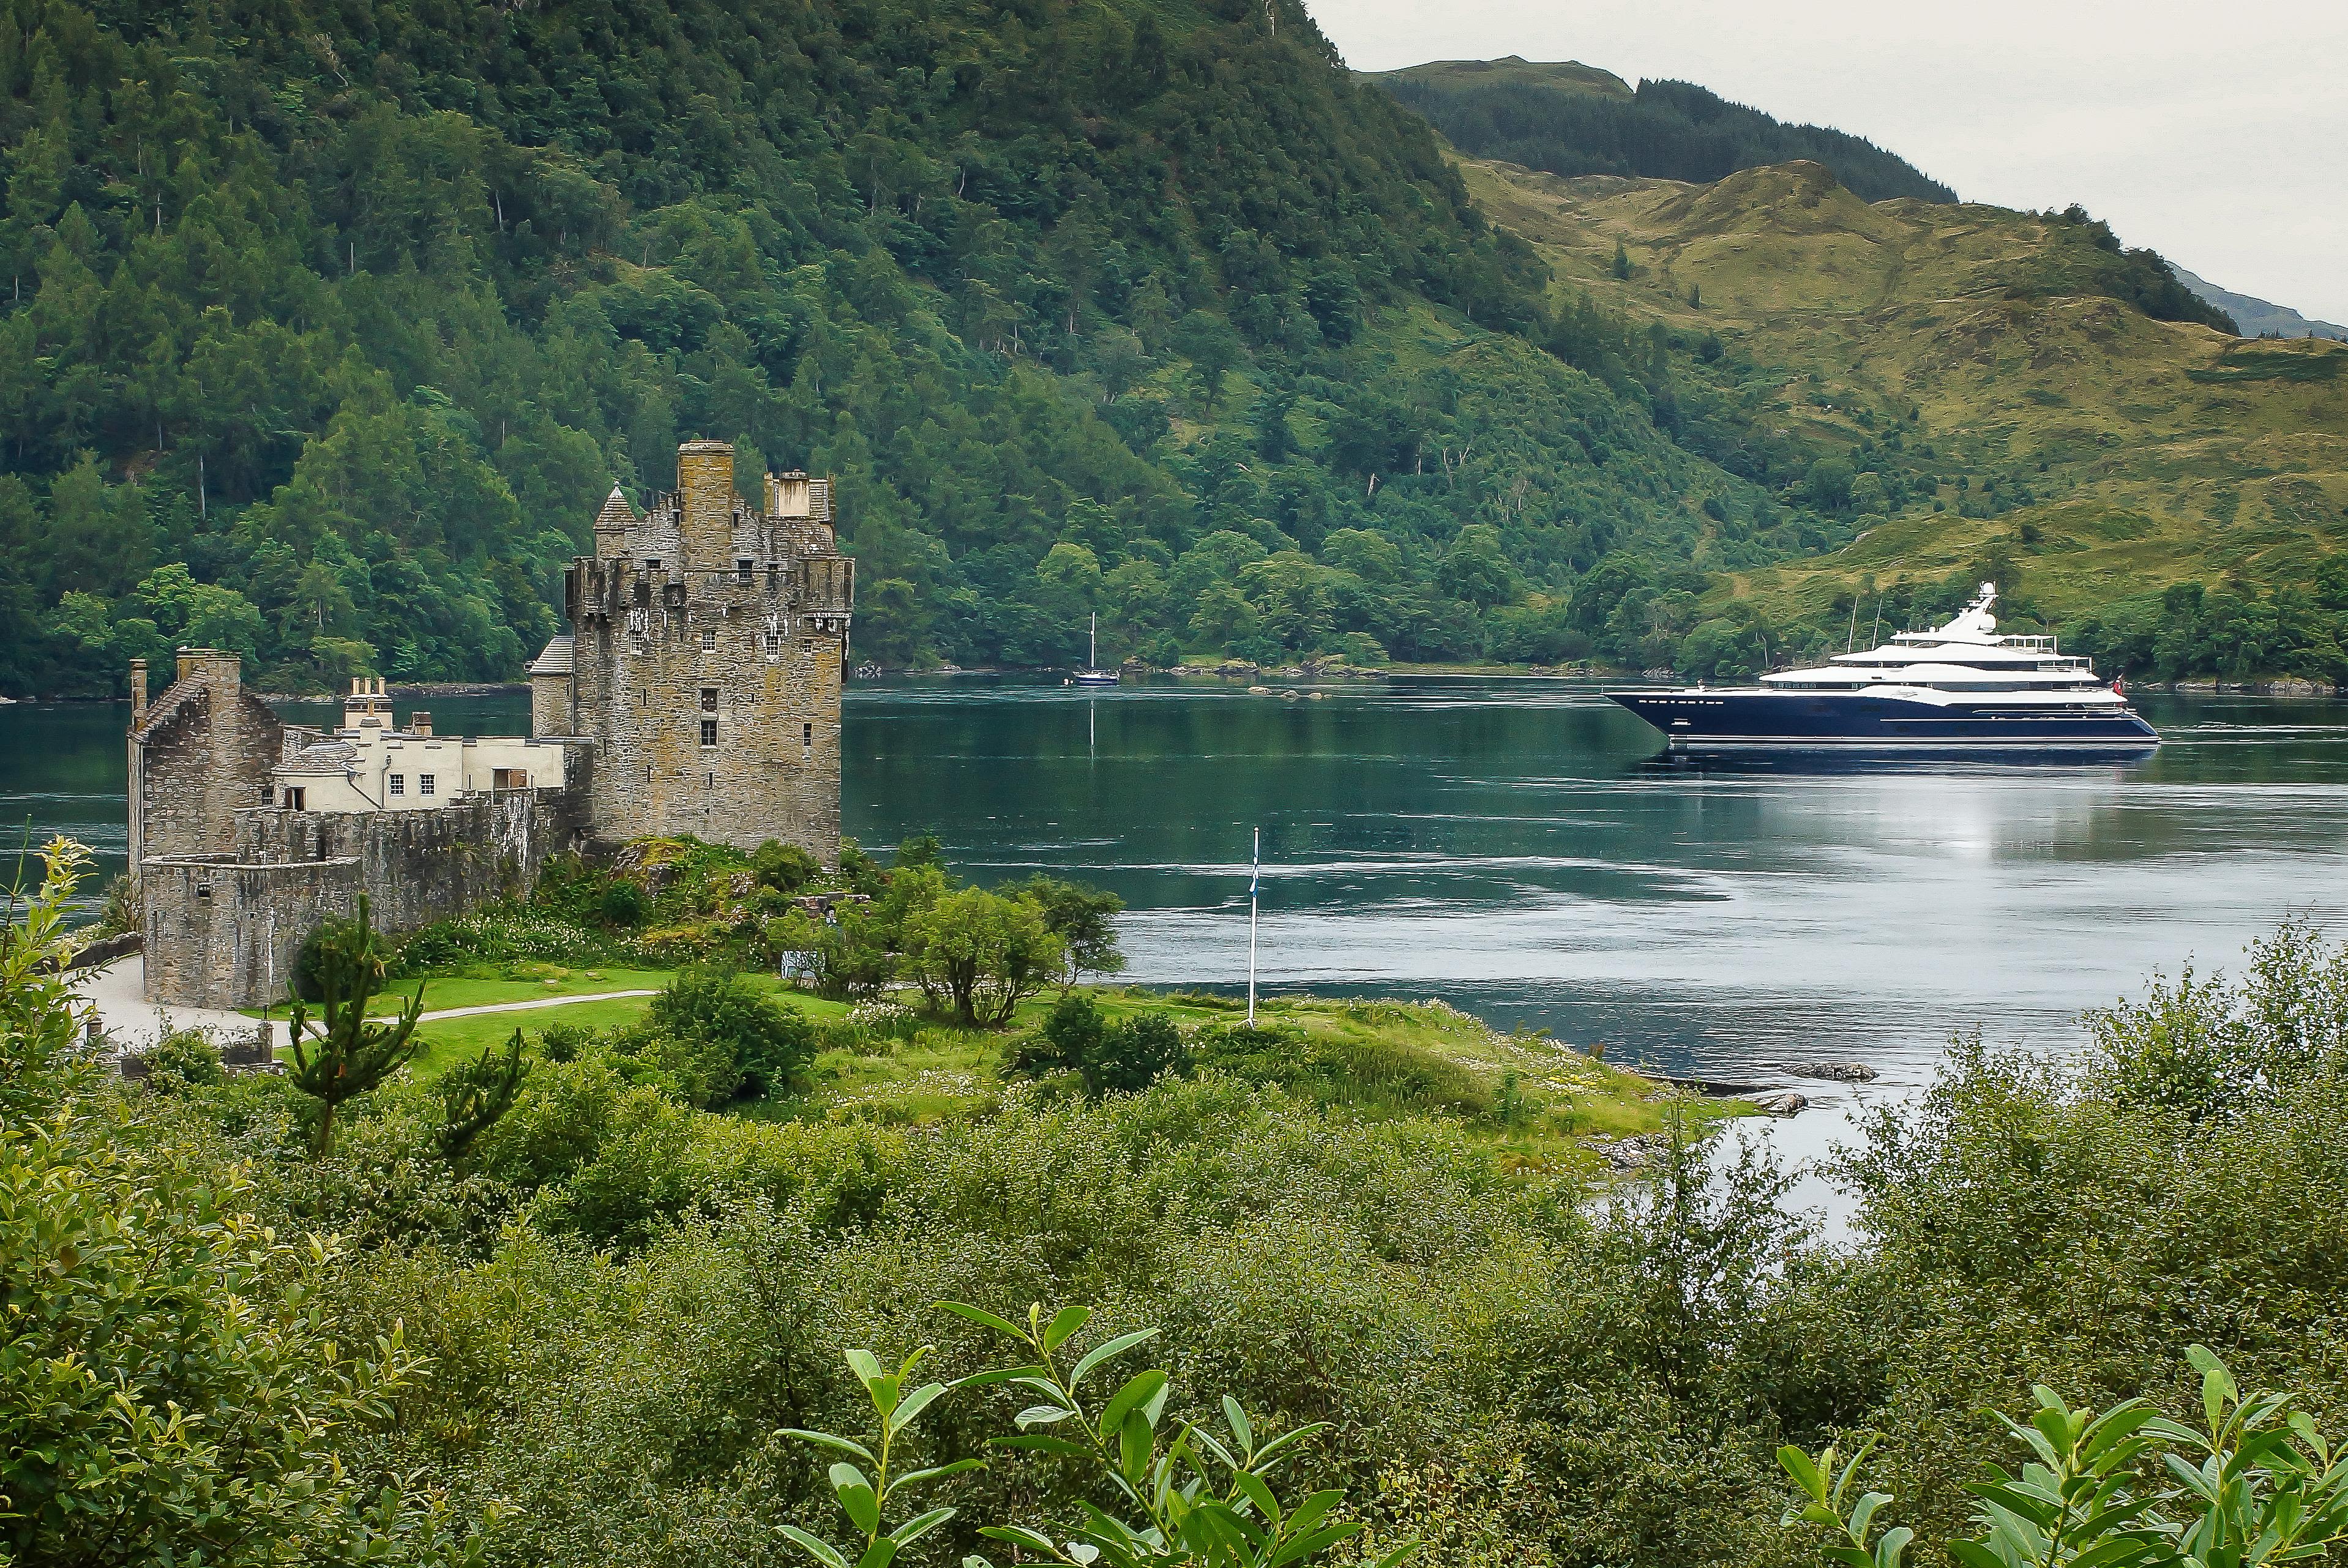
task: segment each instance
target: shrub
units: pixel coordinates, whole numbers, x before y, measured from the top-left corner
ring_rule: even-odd
[[[0,1312],[9,1326],[0,1373],[0,1560],[27,1563],[340,1562],[403,1558],[424,1518],[393,1491],[371,1498],[335,1451],[336,1431],[386,1418],[418,1368],[396,1329],[373,1346],[338,1323],[323,1303],[339,1265],[331,1243],[275,1234],[247,1211],[254,1193],[234,1174],[214,1177],[188,1157],[149,1159],[77,1121],[63,1119],[0,1130]]]
[[[107,886],[97,924],[88,934],[95,938],[102,938],[140,930],[143,925],[143,906],[141,891],[138,877],[127,872],[113,878]]]
[[[797,1081],[816,1051],[815,1031],[803,1013],[754,986],[739,974],[724,968],[698,967],[681,974],[653,1003],[645,1017],[646,1028],[668,1045],[691,1098],[705,1105],[721,1103],[744,1092],[765,1096]]]
[[[1036,1078],[1068,1071],[1082,1075],[1087,1095],[1097,1098],[1110,1092],[1137,1092],[1166,1076],[1188,1076],[1191,1067],[1191,1051],[1171,1015],[1157,1012],[1114,1023],[1104,1019],[1092,997],[1073,992],[1061,995],[1043,1026],[1011,1054],[1011,1069]]]
[[[200,1028],[170,1029],[139,1056],[149,1089],[170,1094],[197,1087],[217,1085],[226,1078],[220,1051]]]
[[[321,923],[301,944],[296,954],[290,985],[295,999],[314,1004],[324,999],[322,968],[327,950],[338,947],[383,962],[390,956],[386,938],[369,929],[363,932],[359,921],[334,919]]]
[[[783,893],[794,892],[816,878],[822,869],[814,857],[799,847],[770,839],[761,844],[752,856],[752,872],[758,884]]]
[[[902,939],[908,963],[933,1007],[951,1003],[963,1025],[998,1026],[1009,1020],[1020,1001],[1036,993],[1058,975],[1064,949],[1062,943],[1048,931],[1039,908],[1028,900],[1005,898],[977,887],[944,893],[932,903],[906,915]]]
[[[607,886],[598,903],[598,913],[606,924],[621,929],[633,929],[642,924],[652,910],[652,900],[637,883],[625,880],[615,880]]]
[[[398,948],[396,974],[407,975],[452,968],[475,961],[499,965],[531,959],[571,965],[591,964],[604,956],[604,944],[574,920],[529,906],[497,904],[423,927],[407,936]]]

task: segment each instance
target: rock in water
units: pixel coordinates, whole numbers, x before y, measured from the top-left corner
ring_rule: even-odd
[[[1795,1076],[1818,1079],[1849,1082],[1873,1081],[1879,1076],[1874,1068],[1861,1062],[1818,1062],[1795,1065],[1786,1069]]]
[[[1797,1092],[1787,1090],[1762,1097],[1754,1102],[1760,1110],[1772,1117],[1791,1117],[1807,1109],[1809,1103],[1807,1097]]]

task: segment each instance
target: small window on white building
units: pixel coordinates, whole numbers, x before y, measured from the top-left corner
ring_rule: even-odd
[[[388,776],[388,796],[398,797],[405,795],[406,777],[402,774],[395,773]]]
[[[305,790],[302,788],[288,787],[283,792],[283,804],[286,809],[298,811],[304,810]]]
[[[429,773],[418,774],[418,796],[430,797],[436,795],[436,775]]]

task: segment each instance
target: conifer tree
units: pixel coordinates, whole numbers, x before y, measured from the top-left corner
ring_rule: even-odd
[[[293,1006],[289,1024],[294,1064],[288,1076],[295,1087],[321,1100],[322,1113],[314,1142],[314,1153],[322,1158],[330,1153],[336,1111],[342,1103],[373,1088],[412,1057],[418,1047],[413,1034],[422,1009],[423,985],[390,1021],[370,1021],[366,1017],[368,1000],[382,988],[387,966],[371,929],[368,899],[361,894],[355,921],[324,926],[314,943],[315,976],[321,996],[318,1031],[312,1037],[307,1006],[297,999]]]

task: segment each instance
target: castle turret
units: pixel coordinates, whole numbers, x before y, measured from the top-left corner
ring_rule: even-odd
[[[838,553],[829,481],[795,470],[763,477],[763,510],[736,498],[731,445],[697,439],[679,447],[677,490],[654,497],[640,518],[615,491],[596,519],[596,555],[572,562],[564,591],[572,634],[551,641],[531,667],[533,732],[591,741],[590,832],[601,840],[685,832],[747,848],[778,838],[831,861],[839,849],[840,685],[853,607],[853,563]]]
[[[732,445],[723,441],[694,440],[679,447],[679,521],[685,568],[692,572],[722,572],[733,569],[733,523],[735,506]]]
[[[606,560],[617,558],[626,552],[628,532],[637,521],[635,513],[616,481],[592,524],[595,558]]]

